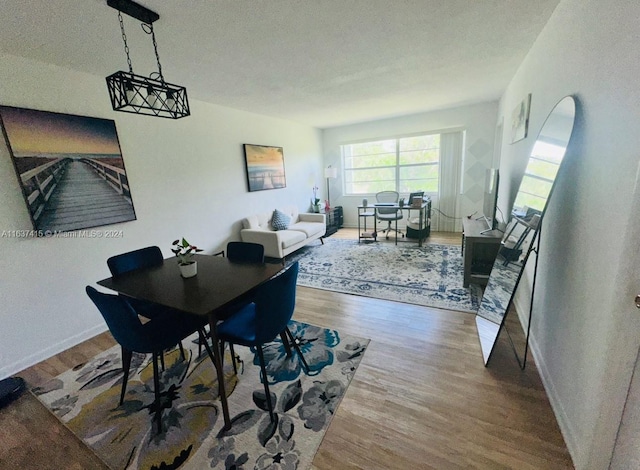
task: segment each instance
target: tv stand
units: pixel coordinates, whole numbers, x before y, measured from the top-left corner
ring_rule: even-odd
[[[485,219],[473,219],[465,218],[463,221],[462,250],[464,270],[463,287],[468,287],[470,283],[486,285],[494,262],[496,258],[501,245],[502,237],[502,233],[498,230],[487,230],[487,225]]]

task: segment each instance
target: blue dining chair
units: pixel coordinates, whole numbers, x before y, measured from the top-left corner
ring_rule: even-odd
[[[162,265],[164,261],[162,253],[158,246],[150,246],[113,256],[107,259],[107,264],[112,276],[117,277],[125,274],[131,271]],[[174,311],[167,307],[143,300],[130,297],[119,294],[127,299],[129,303],[139,315],[148,318],[152,318],[161,314]],[[181,342],[178,342],[182,358],[185,358],[184,348]],[[162,355],[160,356],[162,368],[164,371],[164,359]],[[127,359],[123,357],[123,363]],[[207,323],[204,319],[203,325]]]
[[[291,319],[295,309],[296,284],[299,268],[298,262],[295,262],[284,271],[260,286],[254,293],[252,301],[232,316],[217,325],[218,338],[222,349],[224,342],[255,348],[260,364],[265,393],[271,421],[274,421],[273,405],[271,400],[264,360],[262,345],[271,342],[282,332],[289,339],[288,343],[293,346],[299,355],[306,370],[309,368],[300,349],[287,325]],[[291,357],[291,350],[287,347],[287,356]]]
[[[149,268],[163,264],[163,256],[159,246],[150,246],[113,256],[107,259],[107,264],[112,276],[117,277],[135,270]],[[166,310],[171,310],[165,307],[146,301],[128,297],[129,302],[138,314],[148,318],[152,318]]]
[[[183,339],[197,331],[202,340],[204,333],[201,319],[197,316],[176,312],[162,312],[143,324],[140,320],[137,313],[125,297],[100,292],[90,286],[86,286],[86,292],[101,313],[114,339],[120,344],[123,354],[123,380],[119,404],[123,404],[130,367],[131,357],[133,352],[152,354],[152,360],[154,379],[154,403],[150,410],[155,412],[155,417],[158,435],[162,430],[162,412],[163,406],[160,400],[160,387],[158,367],[158,360],[162,355],[163,351],[174,346]],[[205,347],[215,368],[215,362],[212,350],[205,341]]]
[[[236,241],[227,242],[226,251],[226,256],[230,261],[240,263],[245,263],[264,264],[264,246],[256,243]],[[239,299],[231,305],[227,306],[224,312],[219,313],[220,317],[224,317],[232,315],[238,311],[247,304],[250,300]],[[231,343],[230,346],[230,354],[235,358],[235,352]],[[233,363],[234,371],[237,375],[237,367],[235,359]],[[225,256],[225,251],[220,251],[214,255]],[[199,344],[199,356],[201,353],[201,344]],[[210,337],[209,331],[206,338]],[[224,354],[223,349],[220,354]]]
[[[247,242],[233,241],[228,243],[226,249],[226,256],[232,261],[237,262],[260,263],[260,264],[264,263],[264,246],[260,244]]]

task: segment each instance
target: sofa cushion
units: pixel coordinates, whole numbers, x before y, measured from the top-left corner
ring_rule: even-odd
[[[277,208],[273,213],[272,222],[272,226],[276,231],[285,230],[288,228],[291,221],[291,217],[280,211]]]
[[[289,226],[289,230],[302,232],[308,238],[313,236],[320,232],[325,231],[325,224],[314,222],[298,222]]]
[[[304,233],[300,231],[288,230],[278,231],[281,246],[284,250],[291,246],[303,241],[307,238]]]

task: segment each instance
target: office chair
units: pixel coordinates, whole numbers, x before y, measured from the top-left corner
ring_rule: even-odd
[[[124,373],[119,405],[123,404],[132,356],[133,352],[152,354],[152,360],[154,379],[154,403],[150,410],[155,412],[154,418],[156,422],[158,435],[162,432],[162,412],[163,406],[160,400],[160,385],[158,367],[158,360],[164,350],[174,346],[183,339],[197,331],[202,339],[204,332],[202,326],[202,321],[199,317],[178,312],[168,311],[157,315],[144,324],[140,320],[136,312],[125,297],[100,292],[90,286],[86,286],[86,292],[101,313],[113,337],[121,346],[123,357],[123,369]],[[209,345],[205,342],[206,349],[215,367],[215,363],[213,353]]]
[[[134,270],[148,268],[163,264],[164,261],[162,253],[158,246],[150,246],[110,257],[106,262],[113,278]],[[137,314],[147,318],[153,318],[156,316],[173,310],[167,307],[143,300],[130,297],[123,294],[118,294],[126,298]],[[182,358],[185,358],[184,348],[181,341],[178,342]],[[162,368],[164,371],[164,359],[161,354],[161,360]]]
[[[399,234],[403,237],[405,236],[401,231],[391,227],[392,222],[403,219],[403,214],[402,210],[395,208],[386,208],[378,206],[376,209],[376,217],[378,221],[388,222],[388,227],[380,231],[382,233],[386,233],[386,239],[388,239],[391,231],[396,231],[396,236]],[[381,203],[393,203],[397,204],[399,200],[399,193],[395,191],[381,191],[376,194],[376,202]]]
[[[295,308],[296,284],[298,273],[298,262],[295,262],[283,272],[263,284],[253,295],[253,301],[232,316],[216,326],[222,349],[225,342],[242,345],[248,347],[254,347],[260,363],[263,384],[271,421],[274,422],[274,415],[268,383],[268,379],[265,367],[262,345],[271,342],[280,334],[288,337],[288,343],[285,347],[287,352],[287,358],[292,356],[289,344],[293,346],[300,357],[307,373],[309,368],[300,349],[287,325],[291,319]]]

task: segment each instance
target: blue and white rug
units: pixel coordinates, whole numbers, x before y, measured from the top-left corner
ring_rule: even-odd
[[[479,287],[472,285],[468,288],[463,288],[463,260],[460,246],[429,244],[418,247],[417,243],[402,242],[397,245],[384,242],[368,242],[360,243],[356,240],[326,238],[324,245],[314,243],[299,250],[288,258],[288,262],[300,261],[298,285],[302,286],[438,308],[477,313],[483,293]]]
[[[235,351],[241,359],[238,375],[234,375],[229,352],[225,361],[225,380],[232,423],[231,430],[224,431],[214,367],[205,353],[199,356],[194,336],[183,342],[186,360],[176,348],[164,354],[165,367],[160,375],[163,431],[158,435],[151,410],[154,401],[153,374],[149,355],[134,354],[124,403],[119,405],[122,376],[121,353],[117,345],[51,380],[33,391],[41,401],[111,468],[132,470],[207,469],[305,470],[310,468],[315,454],[368,346],[369,340],[341,334],[337,331],[293,321],[289,326],[309,365],[309,372],[304,369],[296,352],[289,359],[279,337],[263,347],[267,376],[274,406],[275,422],[270,421],[258,359],[254,349],[236,346]]]

